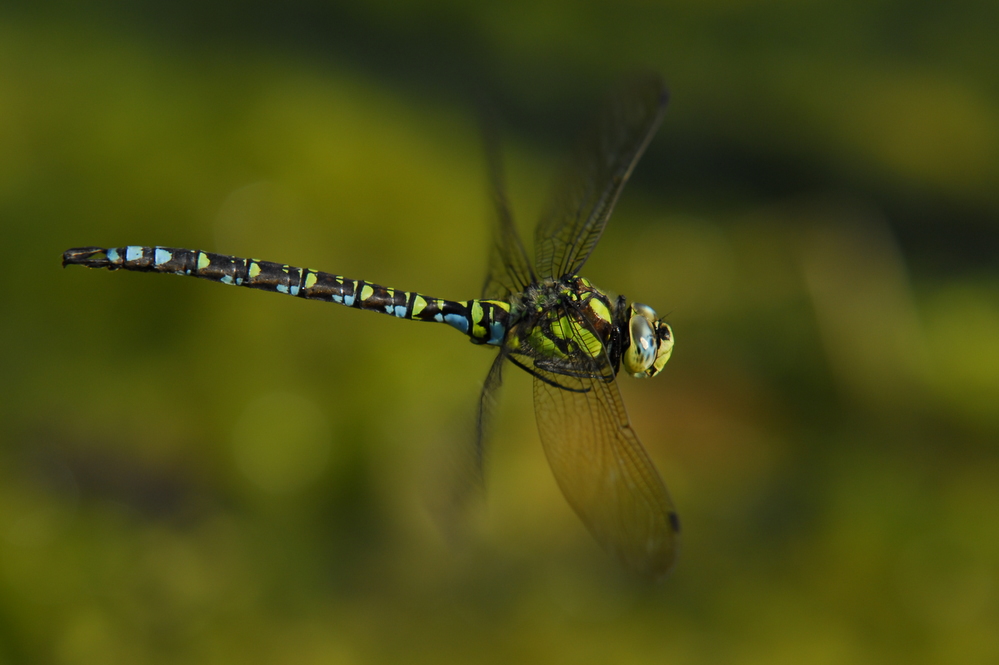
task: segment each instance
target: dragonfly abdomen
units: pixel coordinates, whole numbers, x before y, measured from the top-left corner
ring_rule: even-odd
[[[107,249],[95,247],[70,249],[63,254],[63,265],[84,265],[89,267],[186,275],[230,285],[241,286],[344,305],[350,307],[387,314],[403,319],[446,323],[470,337],[474,343],[500,345],[506,335],[510,303],[494,300],[454,301],[430,297],[414,292],[398,290],[361,280],[353,280],[339,275],[272,262],[194,250],[163,247],[127,246]]]

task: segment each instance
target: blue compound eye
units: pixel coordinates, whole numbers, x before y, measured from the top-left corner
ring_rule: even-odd
[[[623,362],[627,371],[634,376],[639,377],[647,376],[649,369],[655,361],[659,344],[655,331],[647,318],[642,313],[634,313],[631,318],[629,324],[630,345],[624,355]]]
[[[632,303],[631,308],[631,316],[629,322],[629,345],[622,358],[622,362],[626,370],[635,378],[652,377],[659,373],[671,356],[673,345],[673,336],[669,325],[660,320],[652,308],[641,303]]]

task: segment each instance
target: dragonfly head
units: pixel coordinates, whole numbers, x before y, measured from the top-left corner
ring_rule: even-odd
[[[657,317],[656,312],[649,306],[639,303],[632,303],[630,307],[629,330],[630,343],[622,359],[625,369],[633,376],[637,378],[654,376],[661,371],[671,355],[674,343],[672,331],[669,325]]]

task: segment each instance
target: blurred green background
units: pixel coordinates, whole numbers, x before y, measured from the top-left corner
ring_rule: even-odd
[[[0,313],[0,663],[999,663],[999,222],[999,4],[993,2],[771,1],[470,3],[381,0],[345,6],[317,2],[105,2],[7,2],[0,6],[0,232],[5,258]],[[635,584],[601,552],[557,492],[536,436],[529,376],[508,370],[489,473],[489,501],[460,545],[449,545],[427,508],[447,474],[444,452],[468,439],[478,390],[493,356],[449,330],[192,280],[58,267],[61,251],[74,246],[142,244],[190,247],[286,262],[449,298],[475,297],[484,273],[489,207],[475,108],[485,100],[502,119],[511,200],[528,237],[560,160],[608,87],[631,71],[660,70],[673,90],[670,110],[585,272],[596,284],[667,312],[678,340],[673,360],[655,381],[620,381],[633,422],[673,493],[685,526],[683,552],[671,579],[654,589]]]

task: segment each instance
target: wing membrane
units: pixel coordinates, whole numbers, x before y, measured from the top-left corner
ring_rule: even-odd
[[[620,558],[627,566],[648,577],[663,578],[672,569],[678,549],[679,523],[673,503],[658,473],[630,424],[608,357],[606,353],[597,358],[578,359],[561,367],[538,357],[525,368],[534,375],[535,412],[541,439],[555,478],[566,499],[602,546]]]
[[[595,124],[578,144],[557,186],[548,208],[535,231],[536,267],[540,277],[559,277],[578,273],[599,240],[622,189],[662,119],[668,99],[667,89],[659,76],[651,76],[634,82],[612,97]]]
[[[494,131],[488,126],[483,129],[483,135],[489,178],[490,192],[495,212],[495,222],[492,226],[492,242],[490,247],[488,271],[483,289],[483,298],[507,299],[511,294],[518,293],[535,280],[528,256],[514,224],[513,219],[506,196],[500,153]]]
[[[660,578],[668,574],[674,565],[678,542],[677,518],[673,504],[664,485],[629,423],[615,382],[559,376],[559,381],[589,392],[578,392],[557,388],[535,376],[534,390],[537,421],[542,442],[553,473],[566,499],[602,546],[620,558],[627,566],[649,577]]]
[[[507,349],[501,349],[490,368],[480,394],[476,425],[476,436],[474,450],[475,458],[474,458],[477,481],[481,484],[484,478],[484,468],[486,460],[488,439],[491,432],[492,421],[496,405],[496,394],[502,384],[502,369],[508,354]]]
[[[500,349],[487,375],[479,399],[474,440],[470,446],[466,440],[463,445],[451,447],[445,452],[447,472],[443,474],[443,480],[436,480],[434,489],[430,497],[431,509],[441,528],[451,539],[460,542],[463,538],[470,509],[483,502],[485,495],[485,469],[488,439],[491,432],[496,402],[496,394],[502,384],[502,369],[509,354],[508,349]]]

